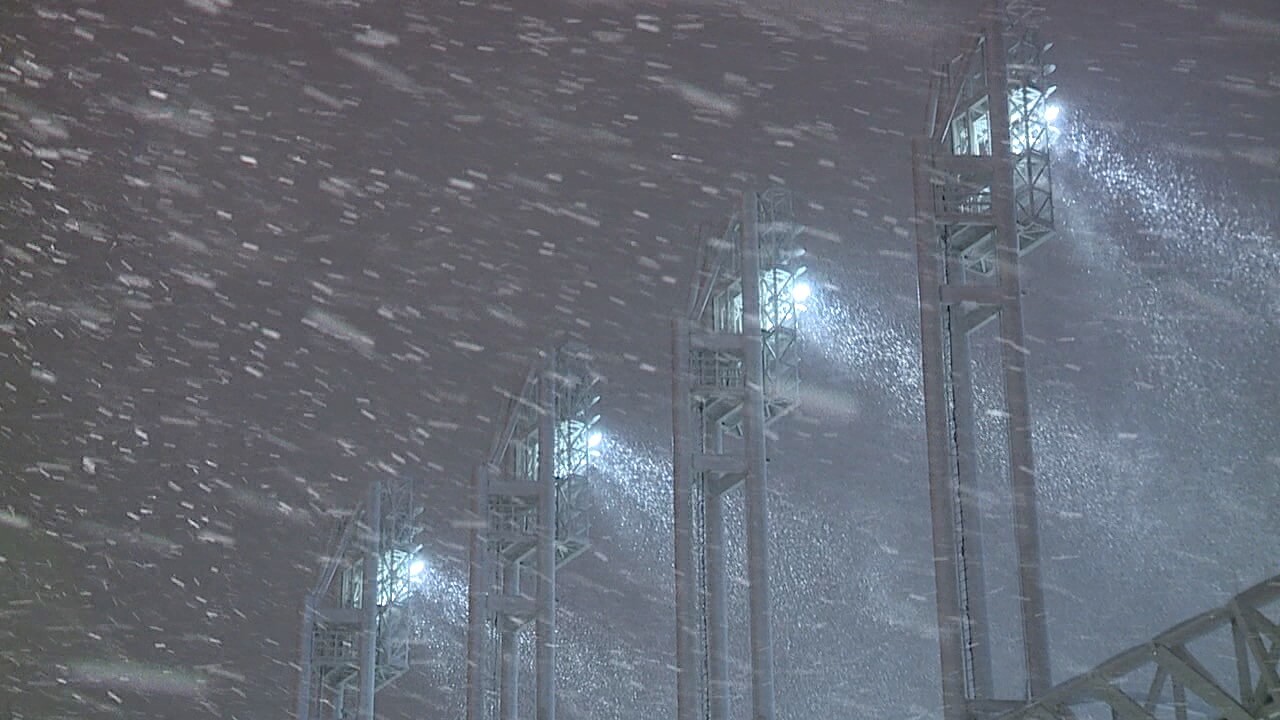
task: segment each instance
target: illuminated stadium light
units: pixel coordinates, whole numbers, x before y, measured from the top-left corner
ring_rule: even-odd
[[[585,475],[591,453],[591,438],[597,434],[591,430],[599,416],[596,416],[587,421],[573,419],[561,421],[557,426],[556,439],[556,458],[554,471],[556,478],[566,478],[572,476]]]
[[[419,548],[411,549],[393,549],[383,553],[379,564],[378,583],[378,606],[383,607],[403,604],[410,598],[416,585],[420,584],[426,573],[427,565],[419,555]]]
[[[1063,107],[1052,100],[1058,88],[1049,81],[1056,68],[1041,57],[1049,46],[1041,46],[1030,33],[1012,35],[1005,52],[1008,93],[1002,98],[990,94],[983,57],[984,39],[974,49],[947,64],[937,83],[936,115],[928,126],[939,157],[951,157],[937,165],[937,182],[932,184],[936,212],[946,220],[948,244],[969,271],[990,277],[996,269],[995,234],[985,219],[994,209],[990,169],[969,162],[963,158],[1002,155],[1006,152],[1014,173],[1014,206],[1019,255],[1029,252],[1053,234],[1054,225],[1051,150],[1062,130],[1053,121],[1063,122]],[[1007,110],[999,120],[1007,123],[1007,143],[994,143],[993,106],[1004,105]]]
[[[792,299],[797,303],[804,303],[811,297],[812,289],[808,282],[802,281],[794,284],[791,290]]]
[[[561,479],[586,475],[590,459],[598,456],[596,449],[603,441],[603,435],[593,429],[600,416],[589,416],[586,420],[574,419],[563,420],[556,425],[555,444],[554,476]],[[537,478],[538,449],[537,442],[537,433],[536,428],[529,433],[520,452],[523,471],[526,477]]]
[[[768,333],[777,328],[795,328],[799,314],[808,308],[803,303],[812,296],[812,286],[806,281],[799,280],[806,270],[802,265],[793,272],[780,268],[764,271],[761,275],[761,304],[760,325],[763,332]],[[732,301],[732,310],[736,327],[741,328],[743,308],[743,297],[740,287],[735,289]]]
[[[1015,158],[1024,156],[1028,151],[1043,153],[1059,134],[1053,124],[1061,117],[1062,107],[1058,104],[1049,102],[1049,98],[1056,92],[1057,86],[1049,86],[1042,91],[1032,84],[1016,86],[1009,94],[1010,151]],[[990,155],[992,151],[991,141],[990,118],[986,97],[982,97],[965,111],[957,113],[952,123],[951,143],[953,152],[958,155]]]
[[[1061,113],[1061,108],[1056,104],[1050,104],[1049,99],[1056,90],[1056,86],[1049,86],[1042,92],[1029,84],[1013,89],[1010,95],[1010,150],[1013,156],[1018,157],[1024,156],[1028,151],[1044,151],[1056,138],[1057,132],[1053,125]]]

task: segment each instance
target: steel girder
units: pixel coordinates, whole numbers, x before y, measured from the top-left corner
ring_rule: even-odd
[[[1000,716],[1000,720],[1079,720],[1109,718],[1116,720],[1186,720],[1193,717],[1214,720],[1275,720],[1280,717],[1280,575],[1247,589],[1221,607],[1207,611],[1109,659],[1084,674],[1060,684],[1030,703]]]

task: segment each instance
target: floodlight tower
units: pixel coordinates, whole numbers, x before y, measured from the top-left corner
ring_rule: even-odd
[[[1046,114],[1052,68],[1041,58],[1045,50],[1023,13],[1012,12],[1003,2],[994,2],[981,30],[964,52],[939,68],[934,81],[927,136],[913,142],[922,358],[939,634],[945,720],[966,720],[988,716],[1046,693],[1051,681],[1038,532],[1035,469],[1027,379],[1027,348],[1023,331],[1019,260],[1054,233],[1054,221],[1049,147],[1052,128]],[[975,445],[974,382],[969,344],[971,333],[991,320],[998,321],[1003,407],[1016,553],[1024,680],[1023,698],[994,698],[980,522],[981,507],[976,490],[978,458]]]
[[[594,429],[599,416],[592,413],[599,398],[587,348],[570,342],[546,354],[532,367],[519,394],[511,396],[488,460],[475,469],[473,502],[474,524],[471,535],[466,720],[516,720],[519,713],[520,634],[532,622],[535,640],[534,671],[536,720],[555,720],[556,571],[588,548],[589,519],[586,507],[587,476],[598,435]]]
[[[297,720],[374,720],[374,693],[406,672],[409,668],[412,628],[410,602],[416,577],[423,571],[419,545],[421,507],[415,507],[411,480],[393,477],[372,482],[366,500],[340,520],[333,534],[322,573],[314,589],[306,596],[301,637],[302,650],[297,701]],[[353,710],[347,702],[354,697],[358,700]]]
[[[728,712],[728,633],[724,495],[742,484],[745,488],[747,564],[753,719],[771,720],[775,718],[766,495],[766,426],[794,408],[798,399],[798,316],[807,287],[800,279],[804,271],[790,195],[782,189],[744,193],[740,212],[734,216],[724,234],[703,245],[687,317],[675,320],[673,336],[673,462],[677,643],[677,720],[726,720]]]

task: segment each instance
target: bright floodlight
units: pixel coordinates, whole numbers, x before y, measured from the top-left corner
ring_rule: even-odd
[[[1061,106],[1057,104],[1050,104],[1045,109],[1044,113],[1046,122],[1053,123],[1061,116]]]
[[[395,548],[385,551],[379,562],[377,581],[378,585],[378,606],[399,605],[408,600],[415,588],[426,578],[428,568],[426,560],[419,554],[421,547]]]
[[[806,310],[802,300],[812,294],[812,286],[799,278],[807,272],[804,266],[792,269],[781,267],[763,270],[760,277],[760,329],[765,333],[770,333],[779,328],[796,329],[797,314]],[[726,325],[740,329],[743,325],[744,299],[740,283],[735,283],[727,291],[721,311],[726,311]]]
[[[594,431],[588,436],[587,443],[588,447],[593,449],[599,447],[603,441],[603,434],[599,431]]]

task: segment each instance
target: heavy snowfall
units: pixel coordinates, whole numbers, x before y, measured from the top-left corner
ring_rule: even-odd
[[[768,438],[778,718],[936,718],[941,706],[922,395],[910,140],[924,131],[931,67],[964,43],[979,0],[296,0],[8,1],[0,14],[0,718],[286,718],[294,711],[303,595],[315,582],[338,513],[356,504],[375,477],[413,477],[424,509],[413,670],[378,693],[378,717],[457,719],[464,709],[469,474],[490,447],[504,394],[516,392],[537,352],[559,336],[583,341],[602,375],[599,454],[591,473],[591,549],[558,576],[559,714],[565,720],[674,718],[670,322],[684,307],[702,228],[722,228],[743,190],[782,186],[794,194],[813,291],[801,321],[803,389],[799,409]],[[1045,0],[1039,23],[1056,65],[1055,236],[1022,264],[1048,621],[1055,679],[1069,678],[1278,572],[1280,523],[1280,7],[1272,0]],[[1016,608],[1012,576],[990,580],[996,615]],[[732,607],[746,603],[739,541],[731,553]],[[746,677],[745,626],[734,620],[733,676]],[[744,718],[750,691],[735,685],[730,705]],[[1012,638],[994,649],[997,664],[1017,661]],[[994,537],[987,555],[1011,554],[1011,539]]]

